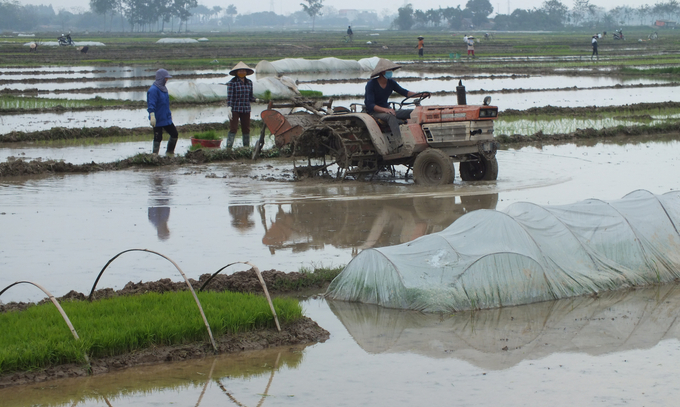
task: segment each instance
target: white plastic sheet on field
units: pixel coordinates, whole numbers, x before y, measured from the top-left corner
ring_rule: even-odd
[[[265,60],[259,62],[255,69],[258,74],[266,74],[277,75],[286,73],[325,72],[348,72],[355,71],[357,72],[370,71],[374,69],[379,59],[378,57],[365,58],[358,61],[352,60],[344,60],[331,57],[318,60],[312,60],[289,58],[270,62]]]
[[[199,101],[227,99],[227,88],[226,84],[221,84],[199,83],[192,81],[169,81],[167,85],[169,94],[176,100],[181,101]],[[283,99],[290,98],[299,94],[295,81],[288,77],[269,77],[253,80],[253,92],[255,97],[262,98],[269,97],[273,99]]]
[[[190,38],[162,38],[157,41],[157,43],[195,43],[199,42],[198,40]]]
[[[680,192],[674,191],[659,196],[639,189],[618,200],[608,202],[592,199],[565,206],[540,206],[528,203],[514,203],[503,211],[479,210],[464,215],[442,232],[428,235],[402,245],[364,250],[354,258],[331,284],[327,292],[328,298],[376,304],[392,308],[412,309],[433,312],[502,307],[563,298],[634,286],[673,281],[680,276]]]

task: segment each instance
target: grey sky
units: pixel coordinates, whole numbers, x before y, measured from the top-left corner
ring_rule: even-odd
[[[199,0],[198,2],[210,8],[217,5],[224,7],[230,4],[234,4],[240,14],[263,11],[273,11],[279,14],[287,14],[301,10],[300,4],[303,0],[252,0],[245,2],[233,0]],[[395,2],[384,1],[367,3],[363,0],[325,0],[323,5],[333,7],[337,9],[372,9],[381,14],[382,10],[388,8],[395,10],[408,2],[403,1]],[[504,14],[517,8],[529,9],[543,5],[543,0],[490,0],[494,10]],[[52,4],[55,11],[63,8],[69,10],[80,8],[84,10],[89,9],[89,0],[70,0],[67,5],[63,2],[44,0],[18,0],[22,4]],[[424,10],[441,7],[455,7],[460,5],[463,9],[468,0],[443,1],[439,0],[414,0],[410,2],[414,8]],[[644,4],[654,5],[657,1],[625,0],[591,0],[591,3],[608,10],[618,6],[624,6],[637,7]],[[561,1],[570,8],[573,7],[573,0]]]

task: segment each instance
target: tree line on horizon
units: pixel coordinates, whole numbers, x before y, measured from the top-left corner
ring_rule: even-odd
[[[494,9],[489,0],[468,0],[464,8],[460,6],[423,10],[414,9],[411,3],[401,7],[395,13],[388,9],[383,10],[379,17],[377,12],[363,11],[353,14],[351,18],[341,14],[334,7],[323,6],[323,0],[303,0],[301,9],[285,16],[271,11],[248,13],[239,13],[234,3],[224,7],[216,6],[211,8],[198,4],[198,0],[90,0],[90,10],[75,12],[60,9],[55,13],[53,6],[35,5],[22,5],[16,0],[0,0],[0,28],[4,31],[74,31],[83,30],[106,31],[159,31],[189,31],[189,24],[195,30],[269,27],[267,28],[314,28],[316,20],[322,23],[323,27],[336,29],[351,25],[357,29],[436,30],[484,29],[503,30],[556,30],[574,27],[619,27],[635,25],[651,25],[656,20],[677,21],[680,11],[680,4],[675,0],[635,7],[619,6],[607,11],[588,0],[574,0],[572,9],[559,0],[545,0],[541,6],[531,9],[516,9],[510,14],[498,13],[491,19]]]
[[[540,7],[529,9],[516,9],[510,14],[502,14],[498,11],[492,20],[488,17],[495,11],[489,0],[468,0],[464,9],[459,6],[425,10],[414,10],[410,3],[398,9],[398,15],[394,22],[394,27],[401,30],[422,29],[490,29],[507,31],[512,30],[553,30],[570,27],[581,27],[651,25],[657,20],[676,21],[680,13],[680,3],[675,0],[658,3],[652,6],[646,4],[636,7],[618,6],[610,10],[597,6],[589,0],[574,0],[572,9],[559,0],[545,0]]]

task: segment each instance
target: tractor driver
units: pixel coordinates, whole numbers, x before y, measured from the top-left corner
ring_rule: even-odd
[[[392,77],[393,71],[402,67],[386,59],[380,58],[375,68],[371,74],[371,79],[367,84],[365,90],[365,100],[364,102],[367,112],[377,120],[381,120],[385,122],[389,125],[392,136],[390,140],[390,153],[396,153],[403,144],[399,126],[399,120],[407,120],[410,116],[412,109],[401,109],[395,112],[388,104],[388,99],[393,91],[405,97],[409,97],[417,94],[401,87]]]

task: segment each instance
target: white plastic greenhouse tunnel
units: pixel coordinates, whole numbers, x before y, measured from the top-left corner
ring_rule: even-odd
[[[644,190],[637,190],[616,201],[588,200],[564,206],[541,206],[529,203],[514,203],[502,211],[478,210],[464,215],[443,231],[424,236],[406,244],[364,250],[352,260],[330,285],[326,294],[329,299],[375,304],[391,308],[420,310],[426,312],[443,312],[511,306],[583,295],[629,287],[670,282],[680,277],[680,192],[674,191],[658,196]]]
[[[224,83],[206,84],[208,83],[199,83],[192,81],[180,81],[168,82],[167,86],[168,92],[174,100],[183,101],[199,101],[227,99],[227,87],[225,83],[232,78],[230,77],[224,79]],[[285,76],[281,77],[268,77],[253,79],[253,93],[256,98],[269,99],[286,99],[301,95],[293,79]]]
[[[265,60],[259,62],[255,69],[259,76],[267,74],[274,75],[278,75],[287,73],[338,72],[359,72],[372,71],[375,67],[380,57],[375,56],[370,58],[366,58],[359,60],[345,60],[332,57],[315,60],[310,60],[294,58],[288,58],[270,62]]]
[[[200,41],[192,38],[162,38],[155,42],[158,43],[173,43],[171,44],[178,43],[196,43]]]

